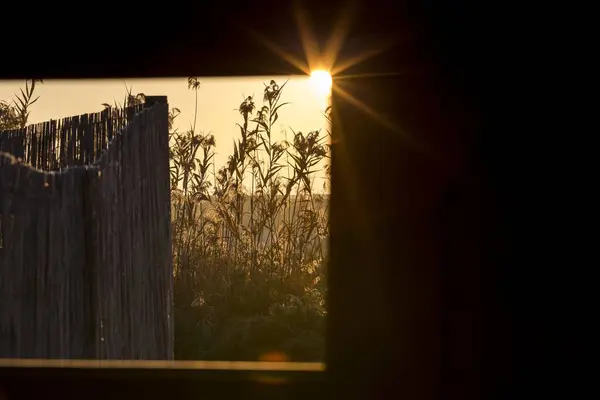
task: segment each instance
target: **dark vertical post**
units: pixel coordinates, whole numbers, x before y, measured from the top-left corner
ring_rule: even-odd
[[[167,100],[167,96],[146,96],[145,99],[144,108],[149,108],[153,106],[153,105],[157,103],[164,104],[168,104]]]
[[[167,340],[167,347],[159,349],[161,358],[174,359],[174,336],[173,313],[173,292],[171,220],[170,183],[169,166],[170,168],[169,152],[168,101],[167,96],[146,96],[145,101],[144,108],[147,109],[159,104],[164,106],[164,110],[155,110],[161,113],[151,120],[157,125],[153,131],[158,134],[157,140],[158,146],[156,179],[160,179],[158,190],[162,193],[161,197],[161,214],[163,219],[159,225],[160,231],[153,233],[158,236],[153,240],[163,241],[164,246],[159,246],[165,251],[161,258],[164,257],[164,264],[162,265],[164,276],[158,281],[167,286],[156,292],[166,294],[165,302],[160,305],[166,307],[165,324]],[[160,341],[164,340],[162,334]],[[160,346],[164,345],[163,341]]]
[[[98,204],[95,200],[98,175],[98,170],[94,169],[85,170],[81,192],[83,203],[84,231],[84,250],[85,254],[84,259],[83,271],[84,283],[84,302],[81,306],[85,308],[84,336],[83,341],[85,347],[81,358],[88,359],[95,359],[100,358],[97,350],[96,341],[99,328],[97,310],[97,277],[96,236],[97,222],[95,217]]]
[[[156,157],[157,164],[154,168],[155,179],[158,180],[155,187],[159,194],[160,203],[159,212],[161,220],[159,224],[155,225],[159,230],[152,234],[155,235],[149,243],[157,243],[161,254],[157,255],[161,262],[161,278],[157,280],[163,287],[155,288],[156,292],[161,294],[160,308],[164,310],[161,314],[160,329],[158,353],[159,358],[170,360],[174,358],[173,294],[173,264],[171,230],[171,198],[169,169],[170,165],[169,154],[169,112],[167,96],[145,96],[144,109],[150,109],[157,105],[158,110],[153,108],[151,122],[154,126],[148,131],[156,135],[152,140],[159,147],[153,147],[153,151],[157,152]]]

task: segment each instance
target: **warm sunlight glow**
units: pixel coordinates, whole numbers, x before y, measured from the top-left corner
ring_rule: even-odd
[[[322,70],[316,70],[311,73],[311,83],[315,91],[321,96],[326,97],[330,95],[332,86],[332,78],[329,72]]]

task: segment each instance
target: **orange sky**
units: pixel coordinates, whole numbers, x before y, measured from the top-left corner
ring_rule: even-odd
[[[179,108],[181,113],[173,126],[181,131],[188,130],[194,119],[194,91],[187,89],[187,78],[171,78],[166,79],[73,80],[45,80],[43,85],[36,86],[36,95],[40,96],[39,100],[32,106],[29,123],[35,123],[75,115],[100,111],[103,109],[102,103],[114,104],[115,100],[122,102],[126,92],[126,87],[132,87],[133,94],[141,92],[147,95],[167,95],[170,106]],[[242,121],[240,114],[236,110],[245,96],[254,95],[257,108],[262,106],[263,83],[275,79],[280,85],[289,77],[252,77],[250,78],[199,78],[201,85],[198,95],[197,131],[214,134],[217,142],[215,161],[217,168],[224,164],[233,147],[233,138],[240,134],[235,124]],[[328,124],[322,114],[327,103],[325,98],[311,83],[308,76],[293,76],[284,89],[281,101],[292,103],[280,109],[276,140],[284,139],[283,131],[287,130],[288,138],[292,138],[290,129],[304,132],[321,129],[324,135]],[[10,100],[24,85],[24,81],[0,81],[0,100]],[[315,187],[319,192],[322,187],[322,179],[316,178]]]

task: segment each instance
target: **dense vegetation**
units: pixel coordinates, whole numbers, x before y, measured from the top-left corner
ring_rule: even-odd
[[[324,333],[328,221],[328,197],[314,191],[312,178],[329,155],[327,136],[319,131],[295,132],[292,142],[274,140],[272,133],[281,108],[287,105],[281,101],[285,83],[280,86],[272,79],[264,88],[262,105],[258,106],[253,97],[247,97],[238,107],[240,118],[238,137],[234,139],[234,149],[226,164],[217,168],[213,161],[217,143],[214,136],[196,130],[196,114],[190,129],[184,132],[171,129],[171,183],[174,272],[175,332],[175,358],[180,359],[256,360],[266,353],[278,352],[295,361],[321,361],[324,353]],[[36,82],[29,83],[15,103],[0,102],[0,129],[17,128],[26,124]],[[115,107],[144,102],[144,95],[128,92],[123,102]],[[196,77],[188,78],[188,89],[195,91],[196,105],[200,84]],[[174,106],[170,111],[170,126],[180,112]]]

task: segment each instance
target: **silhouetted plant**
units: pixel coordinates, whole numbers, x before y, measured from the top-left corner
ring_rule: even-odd
[[[34,98],[35,85],[43,83],[43,80],[37,79],[33,79],[25,81],[25,90],[20,89],[20,94],[15,94],[15,98],[10,101],[0,101],[0,131],[4,130],[24,128],[27,124],[30,114],[30,107],[40,98],[38,96]]]
[[[328,231],[327,196],[314,193],[312,179],[320,162],[328,156],[328,149],[319,131],[295,132],[292,143],[273,140],[273,126],[279,118],[278,110],[289,103],[280,102],[285,84],[279,86],[273,79],[263,88],[263,106],[257,107],[253,96],[246,96],[238,108],[242,121],[238,126],[240,135],[234,140],[233,151],[226,164],[217,170],[214,164],[214,136],[195,133],[194,125],[184,135],[173,135],[171,154],[172,160],[173,221],[176,285],[176,353],[178,358],[195,359],[257,359],[261,352],[272,350],[284,351],[295,360],[321,360],[324,349],[323,319],[326,313],[324,305],[326,248],[324,244]],[[187,86],[198,93],[199,83],[191,77]],[[213,185],[209,184],[211,168]],[[281,174],[288,169],[291,176]]]

